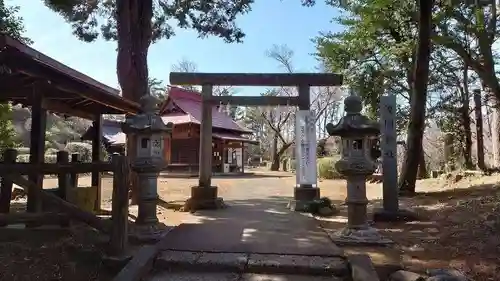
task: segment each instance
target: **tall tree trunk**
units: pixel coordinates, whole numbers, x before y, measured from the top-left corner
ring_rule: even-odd
[[[460,110],[463,133],[464,145],[463,149],[464,165],[466,169],[474,169],[474,165],[472,159],[472,136],[470,114],[469,115],[470,107],[470,97],[468,83],[468,71],[469,67],[467,63],[465,63],[463,71],[463,88],[460,88],[461,92],[461,100],[462,106]]]
[[[272,163],[270,169],[272,171],[279,171],[280,165],[280,156],[278,152],[278,137],[277,133],[274,133],[273,137],[272,152]]]
[[[428,75],[429,77],[430,36],[432,29],[432,8],[435,1],[427,0],[417,0],[417,5],[419,8],[419,26],[417,52],[413,76],[413,84],[410,105],[410,120],[408,126],[408,133],[407,142],[408,148],[404,160],[399,186],[401,193],[408,194],[414,194],[418,168],[423,152],[422,145],[422,141],[425,125],[425,110],[427,97]]]
[[[151,22],[153,9],[152,0],[120,0],[116,2],[117,29],[118,33],[117,75],[121,88],[123,97],[138,102],[141,97],[148,92],[148,74],[147,57],[152,35],[152,27]],[[127,154],[130,162],[136,157],[136,141],[133,136],[127,139]],[[138,191],[138,185],[137,176],[131,172],[131,190],[132,204],[137,203]]]

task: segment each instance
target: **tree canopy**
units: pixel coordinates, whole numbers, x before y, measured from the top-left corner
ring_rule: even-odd
[[[214,35],[222,37],[226,42],[240,42],[244,36],[243,30],[236,26],[235,20],[238,14],[249,12],[253,0],[239,0],[235,1],[229,0],[189,1],[167,1],[138,0],[134,1],[122,1],[129,5],[128,9],[131,14],[140,14],[151,19],[151,34],[145,34],[152,43],[160,39],[174,37],[176,27],[193,29],[199,32],[200,36]],[[89,42],[93,41],[101,36],[107,40],[118,40],[117,5],[117,0],[76,1],[68,0],[43,0],[47,6],[60,14],[72,25],[75,35],[82,40]]]
[[[442,1],[428,1],[432,6],[426,5],[427,17],[433,23],[423,26],[422,1],[353,0],[351,1],[326,1],[342,13],[333,20],[345,28],[342,32],[323,32],[316,38],[317,56],[329,71],[343,73],[348,86],[362,96],[368,114],[374,117],[378,117],[378,105],[380,96],[387,93],[397,95],[398,103],[398,131],[401,139],[405,138],[408,152],[404,164],[413,163],[411,170],[416,171],[415,164],[417,160],[424,176],[426,165],[424,158],[417,155],[415,145],[422,142],[422,134],[425,129],[435,128],[448,133],[453,131],[459,144],[461,156],[466,167],[472,167],[472,136],[470,115],[471,111],[470,92],[480,84],[484,90],[499,99],[500,89],[495,71],[495,66],[498,60],[492,45],[497,39],[499,32],[497,7],[495,1],[464,1],[460,2]],[[420,43],[430,50],[430,58],[426,59],[419,56],[423,49],[419,49]],[[422,74],[422,69],[416,66],[421,62],[429,61],[429,74]],[[315,5],[315,0],[304,0],[304,4]],[[408,181],[403,167],[402,181]],[[427,43],[423,43],[425,35],[432,40]],[[410,180],[411,184],[410,190],[414,190],[414,180]]]

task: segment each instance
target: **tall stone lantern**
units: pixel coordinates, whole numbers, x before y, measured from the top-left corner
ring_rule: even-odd
[[[157,215],[157,201],[158,199],[157,186],[158,177],[159,173],[167,164],[164,158],[164,138],[171,134],[173,124],[169,123],[165,125],[161,118],[157,113],[158,109],[157,105],[159,100],[150,94],[146,94],[140,99],[141,109],[141,113],[134,116],[128,117],[122,127],[123,132],[128,135],[136,135],[136,156],[131,165],[132,170],[137,173],[139,182],[138,215],[135,224],[133,235],[139,240],[143,241],[150,240],[154,241],[160,239],[164,233],[163,228],[159,227]]]
[[[344,106],[346,114],[337,125],[328,124],[326,128],[329,136],[341,136],[341,159],[334,164],[337,171],[346,177],[347,181],[347,196],[346,200],[348,216],[347,226],[336,234],[335,241],[341,244],[380,244],[391,243],[391,241],[382,237],[374,228],[370,227],[367,221],[367,208],[368,200],[366,194],[366,181],[367,177],[373,174],[377,167],[371,155],[373,137],[378,136],[380,131],[378,123],[361,114],[362,106],[362,100],[357,96],[352,94],[344,99]]]

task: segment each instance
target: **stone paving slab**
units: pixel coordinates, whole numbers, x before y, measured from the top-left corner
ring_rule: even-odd
[[[343,276],[348,274],[348,265],[345,259],[340,257],[301,256],[293,255],[273,255],[251,254],[248,261],[246,272],[259,273],[271,273],[294,274],[321,275],[328,275]]]
[[[226,209],[214,211],[207,211],[196,213],[202,218],[202,223],[196,224],[182,224],[170,231],[165,240],[164,249],[186,251],[248,253],[275,254],[333,256],[343,255],[343,251],[333,243],[327,234],[312,217],[285,209],[286,205],[269,204],[264,206],[262,202],[260,206],[233,205]]]
[[[244,274],[240,280],[243,281],[345,281],[341,278],[322,276],[318,276],[298,275],[281,275],[271,274],[273,275],[267,274]]]
[[[200,257],[202,253],[198,252],[184,251],[163,251],[155,261],[155,269],[166,269],[171,271],[174,270],[184,270],[193,268],[196,264],[196,262]]]
[[[346,259],[342,257],[303,256],[291,255],[246,254],[242,253],[210,253],[183,251],[174,251],[168,250],[161,253],[155,264],[156,269],[162,269],[170,271],[214,272],[234,272],[257,273],[296,274],[335,276],[345,276],[349,274],[348,265]]]
[[[147,280],[150,281],[190,281],[239,281],[240,279],[239,274],[231,273],[222,273],[190,272],[162,272]]]
[[[223,271],[228,271],[232,270],[238,272],[242,272],[246,268],[248,261],[248,254],[240,253],[202,253],[200,257],[196,262],[198,266],[208,269],[215,269]]]
[[[344,281],[344,279],[335,277],[319,276],[295,275],[264,274],[244,274],[241,276],[234,273],[218,273],[196,272],[179,272],[175,273],[169,272],[163,272],[147,279],[149,281],[198,281]]]

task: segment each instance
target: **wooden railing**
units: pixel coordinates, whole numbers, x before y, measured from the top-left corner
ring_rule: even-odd
[[[111,162],[102,162],[82,163],[78,161],[70,162],[68,152],[60,150],[57,154],[57,163],[43,163],[39,164],[27,163],[16,163],[17,150],[7,149],[4,154],[4,162],[0,163],[0,176],[2,180],[0,187],[0,226],[23,223],[27,225],[36,226],[44,224],[59,224],[64,227],[68,225],[69,220],[81,221],[98,230],[110,235],[109,251],[110,255],[120,255],[125,252],[128,242],[128,211],[129,165],[125,156],[113,154]],[[82,209],[67,200],[72,188],[76,188],[78,180],[77,174],[94,172],[113,172],[113,183],[111,225],[105,220],[90,212]],[[33,194],[44,203],[58,209],[62,213],[10,213],[11,196],[13,183],[24,189],[27,194]],[[58,189],[56,194],[43,189],[35,183],[23,176],[33,174],[58,174]]]

